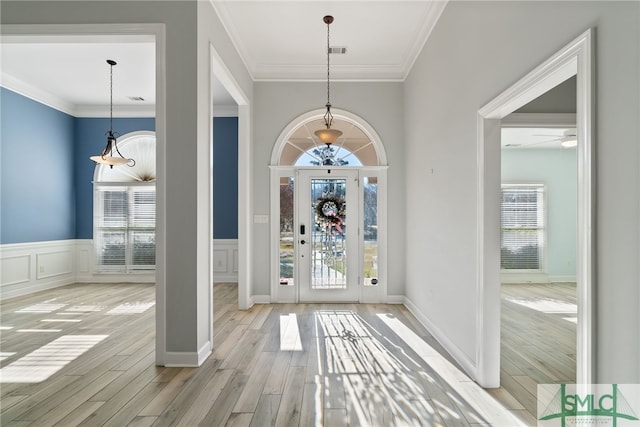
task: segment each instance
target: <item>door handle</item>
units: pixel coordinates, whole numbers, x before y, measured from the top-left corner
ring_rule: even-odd
[[[305,240],[301,240],[300,243],[304,245],[306,242]]]
[[[303,235],[305,234],[305,226],[306,225],[302,224],[300,226],[300,234]]]

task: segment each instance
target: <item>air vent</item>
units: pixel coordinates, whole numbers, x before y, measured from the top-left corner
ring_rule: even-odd
[[[332,54],[346,54],[347,50],[347,48],[345,47],[329,47],[329,53]]]
[[[130,100],[136,102],[140,102],[146,100],[142,97],[138,96],[133,96],[129,97]]]

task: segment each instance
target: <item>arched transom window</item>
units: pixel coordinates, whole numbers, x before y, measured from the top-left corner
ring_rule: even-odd
[[[282,148],[279,160],[279,166],[297,166],[301,167],[316,166],[379,166],[379,160],[375,145],[366,133],[356,124],[346,119],[338,118],[333,119],[332,129],[337,129],[343,132],[336,142],[330,146],[323,145],[315,136],[314,132],[324,126],[323,118],[318,118],[302,124],[294,130]]]

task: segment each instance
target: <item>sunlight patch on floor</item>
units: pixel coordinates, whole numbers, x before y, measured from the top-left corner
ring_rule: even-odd
[[[51,313],[60,309],[64,307],[67,304],[58,303],[54,303],[47,301],[35,304],[21,309],[16,311],[16,313]]]
[[[74,305],[76,306],[72,306],[65,309],[66,312],[71,312],[68,314],[75,313],[84,313],[97,312],[101,311],[106,307],[99,305]],[[60,314],[64,314],[62,313],[57,313]]]
[[[0,361],[4,360],[16,354],[15,352],[0,352]]]
[[[109,315],[119,315],[136,314],[140,314],[144,312],[156,304],[153,302],[135,302],[133,303],[127,303],[119,305],[114,308],[110,310],[105,314]]]
[[[280,315],[280,351],[302,351],[303,349],[299,329],[297,316],[294,312],[287,315]]]
[[[577,305],[573,303],[570,303],[553,299],[545,298],[528,299],[508,297],[506,300],[540,312],[551,314],[556,313],[568,314],[577,313]]]
[[[324,350],[317,358],[326,361],[327,371],[320,377],[324,386],[324,399],[341,404],[346,404],[355,423],[361,425],[421,425],[440,426],[449,425],[447,422],[461,419],[458,409],[450,407],[451,401],[439,402],[428,393],[427,383],[439,388],[429,372],[424,371],[424,364],[418,361],[402,347],[396,345],[386,335],[364,319],[358,313],[348,310],[323,310],[316,313],[317,348]]]
[[[43,319],[39,321],[41,322],[50,323],[54,322],[71,323],[76,323],[82,321],[79,319],[68,319],[60,318],[58,319]]]
[[[434,349],[401,321],[391,314],[377,314],[380,319],[439,375],[458,396],[465,401],[460,403],[470,407],[482,418],[475,420],[467,420],[472,424],[477,423],[495,426],[507,426],[512,427],[525,425],[496,400],[477,384]],[[452,417],[456,418],[460,415],[450,409],[447,404],[441,409],[449,411]],[[434,403],[441,404],[438,400],[434,398]],[[449,393],[451,399],[457,397]]]
[[[68,335],[59,338],[45,345],[4,367],[0,369],[0,383],[38,383],[44,381],[108,336],[109,335]]]

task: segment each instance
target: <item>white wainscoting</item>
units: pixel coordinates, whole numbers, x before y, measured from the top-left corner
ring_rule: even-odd
[[[75,266],[76,244],[74,239],[57,241],[0,245],[0,299],[10,298],[60,286],[75,282]]]
[[[28,294],[77,282],[84,283],[155,283],[155,271],[125,274],[111,273],[94,273],[93,243],[91,239],[68,240],[0,245],[0,300]],[[238,282],[238,243],[236,239],[213,239],[213,268],[214,282]]]
[[[238,282],[238,239],[213,239],[212,255],[213,261],[213,279],[214,283],[229,282]]]
[[[85,283],[155,283],[155,270],[129,273],[96,273],[94,267],[94,255],[93,240],[89,239],[80,239],[76,241],[76,282]]]

